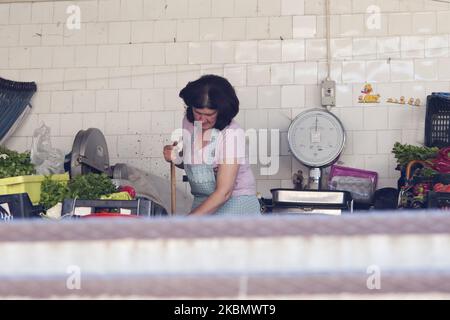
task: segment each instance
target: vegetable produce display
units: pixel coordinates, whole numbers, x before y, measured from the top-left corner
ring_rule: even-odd
[[[67,187],[64,183],[56,181],[51,180],[50,176],[45,178],[41,185],[41,192],[40,203],[44,208],[46,210],[52,207],[63,200],[67,192]]]
[[[35,173],[35,169],[33,164],[31,162],[30,155],[31,154],[27,152],[23,153],[16,152],[0,146],[0,179],[5,178],[27,175],[31,175]]]
[[[436,157],[439,151],[438,147],[429,148],[431,147],[423,147],[406,144],[402,144],[398,142],[396,142],[393,147],[392,152],[395,156],[397,163],[399,167],[405,167],[410,161],[417,160],[426,160],[431,159]]]
[[[440,150],[439,151],[434,159],[430,161],[431,165],[432,168],[440,173],[450,173],[450,147],[447,147]]]
[[[442,183],[438,183],[433,186],[433,191],[438,192],[448,192],[446,193],[450,192],[450,185],[446,185]]]
[[[45,179],[41,186],[41,204],[47,209],[52,207],[66,198],[75,199],[94,200],[99,199],[103,196],[116,192],[116,186],[111,181],[109,177],[103,174],[97,174],[89,173],[91,174],[81,175],[70,180],[67,186],[60,182],[50,180],[49,178]]]

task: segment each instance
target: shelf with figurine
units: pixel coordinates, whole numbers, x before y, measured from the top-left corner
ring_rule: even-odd
[[[418,98],[414,98],[412,97],[408,99],[408,101],[407,102],[404,96],[402,96],[398,99],[393,98],[389,98],[385,101],[388,103],[407,105],[406,104],[413,106],[421,106],[421,100]]]

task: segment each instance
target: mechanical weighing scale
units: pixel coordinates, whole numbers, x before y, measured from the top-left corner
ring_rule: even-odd
[[[336,116],[325,109],[315,108],[300,113],[292,122],[288,131],[288,143],[291,151],[295,158],[310,169],[307,190],[281,189],[271,189],[272,195],[273,213],[315,213],[339,215],[344,210],[353,210],[353,202],[350,193],[346,191],[335,191],[321,190],[321,183],[322,169],[334,163],[339,157],[344,148],[346,137],[344,127],[340,121]]]

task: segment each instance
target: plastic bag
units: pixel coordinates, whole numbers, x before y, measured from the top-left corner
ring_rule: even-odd
[[[65,157],[64,153],[60,149],[52,148],[50,134],[50,128],[43,124],[42,126],[34,131],[32,143],[31,154],[31,162],[35,165],[36,173],[40,175],[44,175],[59,174],[64,173],[64,161]]]

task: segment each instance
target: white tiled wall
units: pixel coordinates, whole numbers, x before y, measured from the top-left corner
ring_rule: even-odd
[[[37,81],[38,91],[33,100],[33,112],[7,145],[21,151],[30,147],[33,130],[43,121],[52,128],[53,144],[68,153],[77,130],[95,126],[106,134],[112,160],[129,163],[167,177],[169,167],[161,158],[161,150],[173,129],[181,126],[183,107],[177,93],[187,82],[207,73],[223,74],[235,86],[241,102],[241,111],[237,119],[246,128],[277,128],[281,130],[281,168],[275,176],[261,176],[255,166],[259,192],[267,195],[271,187],[291,187],[290,178],[301,166],[290,154],[286,140],[286,132],[292,118],[302,111],[319,105],[319,84],[326,74],[325,0],[87,0],[74,2],[66,1],[0,4],[0,76],[19,81]],[[331,34],[332,76],[337,82],[337,106],[333,111],[343,122],[347,131],[347,144],[340,164],[379,171],[380,186],[395,186],[398,173],[390,151],[394,142],[419,143],[423,140],[424,107],[416,107],[386,104],[386,98],[415,97],[425,101],[426,95],[434,91],[450,91],[450,4],[428,0],[331,0]],[[362,105],[357,103],[361,88],[369,80],[383,101],[379,104]],[[81,7],[81,30],[68,30],[66,8],[73,3]]]

